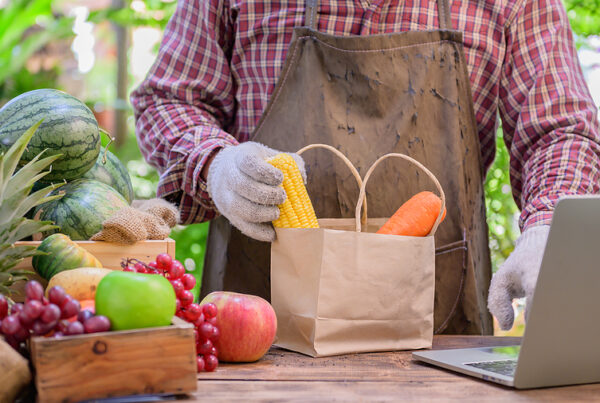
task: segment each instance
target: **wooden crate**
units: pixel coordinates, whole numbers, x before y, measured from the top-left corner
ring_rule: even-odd
[[[109,332],[54,338],[35,337],[30,340],[31,356],[35,371],[35,383],[38,393],[38,402],[74,402],[83,400],[134,395],[161,394],[182,394],[197,391],[197,368],[193,325],[174,317],[172,326]]]
[[[102,263],[103,267],[113,269],[121,269],[121,262],[123,258],[135,258],[145,262],[150,262],[160,253],[167,253],[173,257],[175,256],[175,241],[170,238],[162,240],[151,240],[141,241],[131,245],[123,245],[100,241],[74,241],[79,245],[91,253]],[[24,290],[25,282],[21,281],[13,285],[11,289],[16,292],[12,295],[15,301],[20,302],[24,301]],[[15,268],[34,271],[30,257],[23,261]],[[24,241],[15,243],[17,245],[39,245],[41,241]],[[36,274],[29,277],[39,281],[46,287],[47,282]]]

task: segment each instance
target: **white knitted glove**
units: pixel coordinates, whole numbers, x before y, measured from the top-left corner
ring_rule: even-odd
[[[512,303],[513,298],[526,297],[527,303],[532,299],[550,227],[549,225],[540,225],[528,229],[520,235],[516,242],[514,250],[494,275],[491,280],[488,298],[488,309],[497,319],[502,330],[508,330],[513,326],[514,314]],[[527,306],[525,316],[527,320]]]
[[[279,217],[279,210],[277,206],[285,201],[286,195],[284,189],[278,186],[283,182],[283,172],[264,161],[268,158],[280,153],[259,143],[249,141],[238,145],[226,147],[219,151],[210,165],[207,177],[208,191],[218,211],[243,233],[252,238],[262,241],[270,242],[275,240],[275,233],[271,222]],[[304,162],[297,154],[289,154],[294,157],[305,179]]]

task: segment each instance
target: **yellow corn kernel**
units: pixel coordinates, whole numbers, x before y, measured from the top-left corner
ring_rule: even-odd
[[[280,217],[273,222],[274,227],[285,228],[318,228],[318,222],[311,202],[306,189],[299,169],[293,157],[288,154],[282,153],[267,160],[268,163],[281,170],[284,176],[284,179],[281,186],[285,191],[287,196],[285,201],[278,206],[280,210]]]

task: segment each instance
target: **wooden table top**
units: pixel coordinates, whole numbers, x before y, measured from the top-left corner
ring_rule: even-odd
[[[527,390],[516,390],[412,360],[410,351],[345,355],[336,357],[314,358],[274,347],[259,362],[247,364],[229,364],[221,363],[214,373],[198,373],[198,387],[196,392],[182,401],[300,401],[304,402],[325,401],[447,401],[456,400],[479,401],[509,401],[513,402],[528,401],[600,401],[600,384],[594,384]],[[520,344],[520,338],[483,336],[434,336],[433,349],[510,345]]]

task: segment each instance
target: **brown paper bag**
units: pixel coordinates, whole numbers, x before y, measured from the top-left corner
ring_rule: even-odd
[[[427,348],[432,346],[435,273],[435,253],[434,234],[441,219],[441,212],[429,236],[415,237],[378,234],[374,233],[388,218],[366,219],[365,188],[372,171],[383,159],[393,157],[402,158],[415,164],[425,171],[435,183],[441,195],[443,213],[445,200],[440,184],[430,171],[411,158],[401,154],[387,154],[376,161],[366,174],[363,182],[351,163],[335,149],[325,146],[347,162],[360,187],[355,219],[320,219],[320,229],[276,228],[277,240],[271,245],[271,302],[277,315],[278,325],[275,345],[315,357],[352,353]],[[323,145],[311,145],[300,151],[319,146]]]

